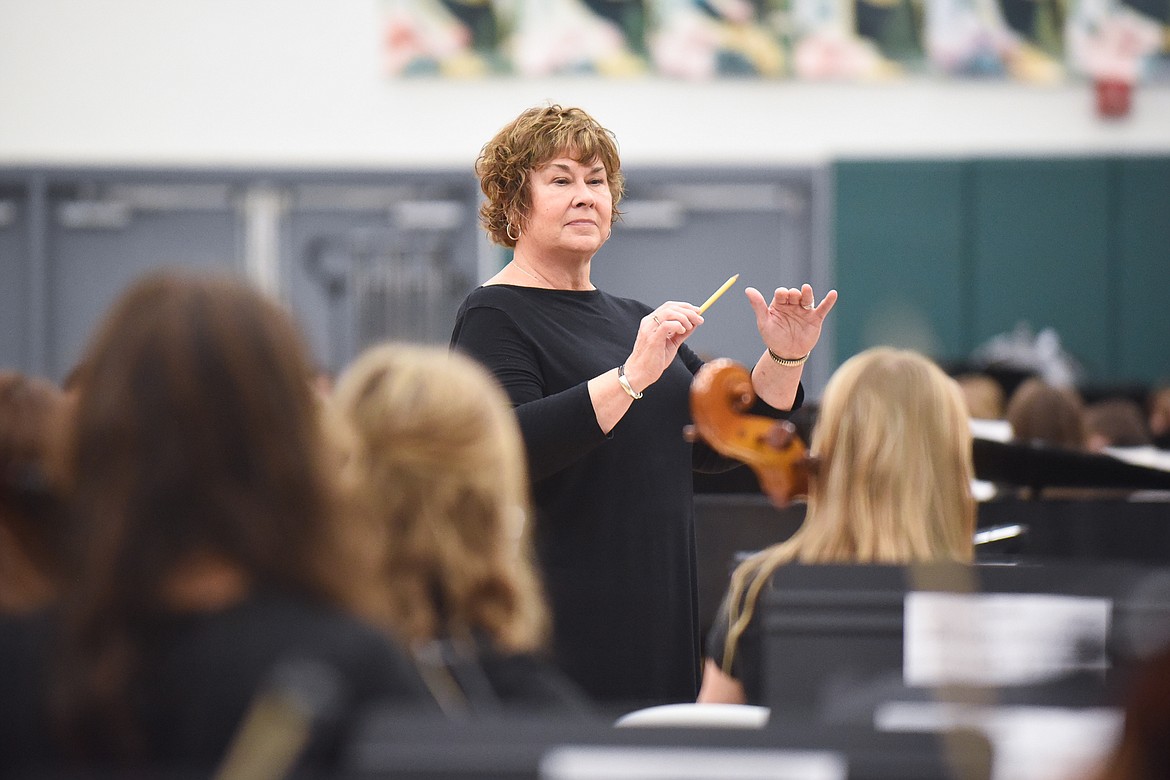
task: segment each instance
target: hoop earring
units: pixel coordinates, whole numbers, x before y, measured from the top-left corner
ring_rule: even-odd
[[[512,233],[512,226],[510,220],[506,225],[506,236],[514,242],[518,241],[521,235],[521,231],[517,230],[517,235],[513,236]]]

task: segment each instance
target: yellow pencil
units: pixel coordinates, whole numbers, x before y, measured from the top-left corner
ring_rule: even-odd
[[[737,273],[731,277],[703,303],[698,309],[699,313],[702,314],[722,295],[737,281],[739,274]]]

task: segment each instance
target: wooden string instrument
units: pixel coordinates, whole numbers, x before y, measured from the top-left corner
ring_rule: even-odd
[[[777,507],[787,506],[794,497],[807,495],[809,474],[812,463],[805,445],[791,422],[747,413],[756,399],[750,373],[743,365],[722,357],[705,364],[696,375],[691,387],[690,400],[693,423],[683,433],[690,442],[700,438],[722,455],[741,461],[753,469],[764,492]]]

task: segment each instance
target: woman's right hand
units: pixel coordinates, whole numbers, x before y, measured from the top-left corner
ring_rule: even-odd
[[[674,360],[679,348],[703,321],[696,306],[683,302],[668,301],[640,320],[634,347],[624,365],[625,379],[629,387],[622,384],[620,370],[616,367],[589,381],[589,393],[600,430],[608,434],[627,412],[634,401],[648,387],[658,380],[668,365]]]
[[[625,374],[632,387],[639,392],[656,382],[677,354],[678,349],[704,320],[696,305],[684,302],[667,301],[642,318],[633,349],[625,364]]]

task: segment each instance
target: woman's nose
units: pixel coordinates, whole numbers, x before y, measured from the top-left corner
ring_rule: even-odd
[[[586,182],[580,182],[575,186],[574,199],[574,205],[593,205],[594,201],[594,194]]]

